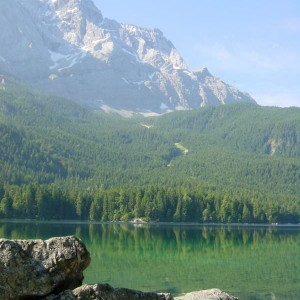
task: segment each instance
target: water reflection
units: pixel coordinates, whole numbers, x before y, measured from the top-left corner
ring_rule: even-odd
[[[114,241],[132,248],[139,248],[148,247],[150,243],[152,248],[156,247],[160,250],[166,248],[175,248],[180,249],[186,244],[199,248],[203,247],[214,250],[235,249],[242,247],[252,247],[257,244],[270,242],[279,243],[287,243],[299,240],[300,234],[300,227],[243,227],[217,226],[213,227],[209,226],[192,227],[178,226],[163,226],[145,225],[137,227],[126,224],[89,224],[89,241],[94,244],[105,245]]]
[[[300,299],[300,289],[298,285],[300,281],[300,227],[286,227],[204,226],[144,225],[138,227],[131,224],[76,224],[64,223],[60,224],[52,223],[13,223],[1,222],[0,227],[0,236],[11,239],[38,238],[46,239],[53,236],[68,235],[77,235],[85,242],[91,254],[92,262],[86,273],[86,282],[90,283],[99,282],[107,282],[117,287],[125,286],[131,288],[156,291],[167,291],[178,294],[195,290],[218,287],[247,300],[254,299]]]
[[[0,237],[11,238],[45,238],[62,235],[76,235],[88,240],[90,243],[102,243],[108,240],[116,239],[120,241],[126,241],[129,243],[140,243],[143,245],[150,240],[153,242],[166,242],[168,245],[171,241],[178,246],[187,241],[203,244],[210,247],[217,248],[224,248],[224,246],[233,245],[235,247],[239,245],[251,245],[265,241],[285,241],[298,239],[300,235],[300,226],[260,226],[256,227],[252,226],[204,226],[191,226],[143,224],[137,226],[133,224],[123,223],[96,223],[46,222],[22,221],[0,221]]]

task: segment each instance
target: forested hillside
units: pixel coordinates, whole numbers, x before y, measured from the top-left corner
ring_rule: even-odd
[[[92,111],[66,99],[43,95],[12,80],[6,84],[6,90],[0,90],[0,151],[1,211],[2,217],[73,218],[100,220],[123,220],[138,217],[164,221],[231,222],[299,222],[300,210],[300,108],[287,109],[263,107],[253,104],[234,104],[173,113],[153,118],[147,118],[137,115],[127,119],[115,114],[107,114],[101,111]],[[44,203],[65,207],[52,212],[46,208],[47,214],[40,212]],[[109,209],[104,199],[109,199]],[[128,195],[121,200],[123,194]],[[256,207],[261,208],[259,214]]]

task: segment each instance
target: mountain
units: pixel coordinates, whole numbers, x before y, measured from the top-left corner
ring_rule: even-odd
[[[91,0],[10,0],[0,2],[0,24],[1,28],[0,65],[0,73],[4,76],[11,76],[28,83],[44,92],[76,100],[94,108],[107,107],[143,112],[164,112],[234,102],[255,102],[248,94],[243,93],[210,74],[206,68],[193,71],[189,69],[172,43],[166,39],[160,30],[143,28],[133,25],[123,24],[104,18],[100,12]]]

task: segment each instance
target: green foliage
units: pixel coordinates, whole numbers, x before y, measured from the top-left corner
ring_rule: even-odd
[[[143,187],[112,188],[108,189],[100,188],[83,192],[74,190],[70,192],[60,189],[55,185],[47,186],[32,185],[28,186],[4,186],[4,194],[0,203],[0,212],[3,218],[69,219],[99,221],[129,221],[135,218],[141,218],[145,220],[168,222],[227,223],[300,223],[300,201],[293,197],[286,198],[283,206],[280,202],[281,198],[275,196],[270,200],[266,200],[264,195],[244,193],[239,194],[235,191],[210,189],[201,187],[185,188],[168,188],[160,185]]]
[[[257,222],[298,221],[300,189],[300,108],[286,109],[263,107],[251,104],[235,104],[174,113],[154,118],[145,118],[137,115],[129,119],[99,111],[92,111],[73,102],[61,98],[46,96],[11,81],[6,90],[0,92],[0,180],[1,212],[5,217],[72,218],[98,220],[127,220],[141,216],[152,220],[214,222]],[[20,186],[19,192],[8,192],[18,188],[14,185]],[[109,192],[100,192],[98,186]],[[185,192],[178,192],[181,187]]]

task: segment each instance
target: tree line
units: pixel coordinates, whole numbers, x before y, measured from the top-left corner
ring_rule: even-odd
[[[73,190],[69,191],[55,185],[35,185],[22,186],[0,185],[0,218],[26,218],[43,220],[54,219],[86,220],[93,221],[129,221],[139,217],[147,221],[174,222],[219,223],[300,223],[300,214],[299,203],[294,199],[286,199],[284,204],[263,195],[247,195],[240,192],[236,193],[229,190],[218,190],[214,188],[207,188],[169,187],[154,185],[143,187],[123,187],[106,189],[102,187],[85,190]]]

